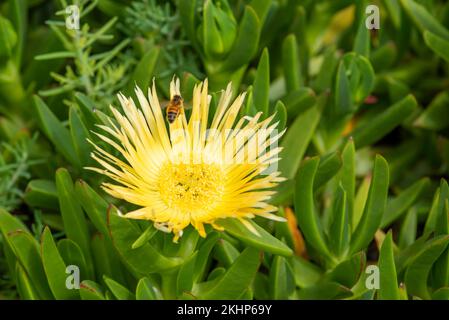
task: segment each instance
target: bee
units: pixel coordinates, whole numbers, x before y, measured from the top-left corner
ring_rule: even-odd
[[[172,124],[183,111],[183,98],[179,95],[174,95],[173,97],[168,104],[166,108],[166,118],[169,123]]]

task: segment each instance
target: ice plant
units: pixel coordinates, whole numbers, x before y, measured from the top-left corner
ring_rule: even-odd
[[[277,123],[273,123],[273,116],[261,120],[261,112],[252,117],[237,118],[246,94],[241,94],[231,103],[232,94],[230,85],[223,91],[210,125],[208,124],[210,100],[207,80],[194,88],[189,120],[183,110],[171,125],[165,120],[163,105],[159,103],[154,84],[148,91],[148,100],[138,87],[136,92],[140,105],[140,110],[131,98],[126,98],[123,94],[118,95],[124,114],[111,106],[113,118],[109,118],[109,125],[98,125],[106,134],[96,133],[98,137],[116,149],[124,158],[120,159],[96,145],[92,156],[103,168],[90,168],[111,178],[115,183],[102,183],[104,190],[114,197],[142,207],[124,215],[129,218],[152,220],[158,229],[173,233],[175,242],[182,234],[183,229],[191,224],[202,237],[206,235],[204,224],[209,224],[218,229],[222,229],[215,221],[221,218],[238,218],[251,232],[257,232],[247,220],[259,216],[279,221],[283,219],[273,214],[278,208],[267,203],[274,191],[268,190],[284,179],[272,165],[277,163],[280,150],[276,143],[283,132],[277,132]],[[180,95],[179,80],[174,79],[170,86],[170,96]]]

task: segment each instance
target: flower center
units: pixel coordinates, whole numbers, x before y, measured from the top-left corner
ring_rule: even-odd
[[[159,179],[159,188],[161,197],[166,204],[172,208],[176,208],[184,212],[191,212],[199,210],[207,210],[213,207],[221,197],[224,189],[224,182],[222,169],[218,165],[210,164],[179,164],[165,163],[161,169]]]

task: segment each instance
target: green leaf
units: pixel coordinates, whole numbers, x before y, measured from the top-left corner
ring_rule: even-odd
[[[13,50],[17,43],[17,35],[15,31],[13,26],[9,20],[0,15],[0,39],[2,39],[0,42],[0,61],[5,62],[10,56],[12,58]]]
[[[414,123],[415,126],[426,129],[433,130],[441,130],[449,127],[449,108],[447,107],[449,103],[449,94],[447,91],[443,91],[434,98],[429,105],[422,113]]]
[[[423,35],[424,37],[425,42],[429,48],[433,51],[439,56],[448,62],[449,62],[449,40],[441,37],[431,32],[427,31],[425,31]]]
[[[136,292],[136,300],[157,300],[157,296],[156,293],[158,290],[152,283],[150,279],[146,277],[142,277],[139,281],[137,285]]]
[[[47,106],[40,97],[34,95],[34,101],[36,108],[38,117],[41,124],[43,130],[46,135],[53,143],[58,151],[70,162],[78,166],[79,161],[74,147],[72,141],[69,131],[65,128]]]
[[[336,282],[346,287],[351,288],[355,285],[365,271],[366,261],[366,256],[364,252],[360,252],[351,256],[347,259],[342,261],[324,276],[324,281]]]
[[[384,0],[383,2],[385,5],[388,11],[388,13],[396,29],[400,29],[401,19],[401,8],[398,0]]]
[[[352,100],[351,89],[349,80],[347,76],[347,72],[343,59],[339,64],[335,82],[334,97],[335,97],[334,101],[336,113],[337,116],[344,115],[353,112],[355,107]]]
[[[194,277],[191,276],[195,273],[196,264],[198,253],[199,252],[195,252],[195,253],[185,260],[180,269],[177,276],[176,292],[179,297],[184,293],[188,293],[192,290],[194,282]]]
[[[292,264],[294,272],[294,277],[296,285],[301,288],[314,286],[322,277],[322,270],[317,266],[311,262],[299,256],[294,256],[292,259]]]
[[[16,45],[14,49],[14,53],[15,63],[18,67],[20,69],[23,52],[23,48],[25,43],[26,37],[26,33],[28,17],[28,4],[26,0],[9,0],[10,11],[11,15],[11,21],[17,34],[17,41]]]
[[[54,182],[49,180],[35,179],[37,180],[31,180],[28,184],[25,192],[24,199],[27,204],[32,207],[55,209],[59,209],[58,197],[56,187]]]
[[[272,264],[270,269],[269,282],[269,286],[271,294],[271,298],[277,300],[287,300],[294,290],[295,289],[293,272],[290,266],[284,258],[279,256],[275,256]]]
[[[408,212],[403,221],[401,225],[401,229],[400,230],[398,243],[400,248],[403,249],[409,246],[415,242],[416,238],[418,222],[418,216],[416,208],[412,207]]]
[[[27,274],[35,289],[41,299],[52,299],[53,296],[49,287],[47,281],[39,251],[38,243],[29,232],[22,222],[4,210],[0,208],[0,229],[3,235],[3,238]]]
[[[56,171],[56,184],[59,200],[61,213],[63,220],[65,232],[68,238],[74,241],[82,250],[86,260],[89,270],[88,274],[92,274],[92,260],[90,250],[90,237],[87,222],[85,218],[84,213],[77,199],[77,195],[70,175],[66,169],[61,168]]]
[[[76,56],[75,52],[69,51],[61,51],[59,52],[53,52],[42,54],[35,56],[35,59],[39,61],[45,60],[62,59],[71,58],[75,58]]]
[[[47,226],[43,232],[41,240],[41,248],[43,265],[52,292],[56,299],[66,300],[69,299],[75,299],[80,296],[77,290],[67,288],[66,283],[68,276],[66,272],[66,265],[61,257],[55,244],[50,230]]]
[[[106,276],[103,276],[104,281],[109,289],[115,297],[119,300],[135,300],[135,295],[128,290],[127,288],[110,278]]]
[[[216,19],[216,11],[221,9],[215,8],[214,3],[210,0],[205,0],[203,7],[203,17],[202,34],[203,46],[206,57],[210,59],[216,58],[223,54],[225,50],[223,40]]]
[[[346,192],[340,184],[336,191],[334,202],[334,206],[332,212],[332,221],[330,225],[329,236],[330,250],[337,256],[341,256],[347,249],[349,244],[350,238],[350,227],[348,214],[347,201],[347,196]]]
[[[138,274],[143,276],[151,274],[151,273],[167,271],[177,266],[181,263],[181,260],[177,258],[169,258],[164,256],[154,247],[149,242],[136,249],[132,249],[132,245],[141,233],[138,227],[128,219],[120,216],[110,211],[117,211],[112,208],[108,211],[108,227],[114,245],[121,257],[123,263],[129,267],[129,269]]]
[[[326,50],[323,56],[323,61],[320,70],[314,83],[313,88],[318,92],[323,92],[328,89],[332,86],[336,68],[339,66],[339,55],[337,55],[336,48],[333,46],[329,46]]]
[[[274,110],[275,111],[275,115],[272,121],[274,123],[278,122],[277,130],[280,132],[281,131],[286,127],[287,119],[287,110],[284,104],[280,99],[276,103]]]
[[[383,216],[381,224],[381,228],[385,228],[398,219],[402,216],[411,205],[415,203],[420,196],[426,189],[429,186],[430,182],[429,178],[423,178],[401,192],[397,197],[388,201],[384,216]]]
[[[371,180],[371,176],[367,176],[362,182],[360,185],[354,200],[354,210],[352,218],[352,222],[351,226],[353,231],[355,230],[362,217],[369,191],[370,184]]]
[[[222,300],[237,299],[242,293],[246,289],[250,286],[256,274],[260,264],[260,254],[259,250],[249,247],[244,250],[232,265],[221,278],[219,278],[211,289],[203,293],[199,299],[218,300]]]
[[[352,52],[345,55],[342,60],[345,67],[345,74],[349,82],[350,93],[352,102],[353,104],[360,105],[371,92],[374,88],[375,84],[375,78],[374,71],[369,60],[365,57]],[[344,114],[349,113],[355,110],[355,105],[351,108],[345,108],[341,109],[341,106],[336,105],[340,114]]]
[[[196,26],[195,19],[197,11],[197,3],[193,1],[187,0],[179,0],[177,3],[178,10],[181,23],[186,34],[194,46],[197,46],[196,30]]]
[[[387,235],[383,241],[380,251],[379,261],[380,287],[378,293],[379,299],[384,300],[399,300],[400,296],[398,287],[396,269],[394,260],[393,247],[392,232],[390,231]]]
[[[432,293],[431,299],[434,300],[449,300],[449,288],[447,287],[443,287],[445,288],[440,288]]]
[[[219,239],[214,248],[214,256],[218,262],[222,265],[227,268],[230,267],[239,255],[240,253],[236,247],[235,247],[229,242],[223,239]]]
[[[324,300],[341,299],[350,297],[352,294],[351,290],[336,282],[321,282],[314,286],[301,289],[298,293],[298,298],[302,300]]]
[[[254,298],[257,300],[268,300],[270,299],[269,292],[268,277],[267,275],[260,272],[258,272],[255,277],[252,288],[254,293]]]
[[[270,67],[268,50],[269,49],[265,48],[261,56],[257,69],[253,86],[253,101],[255,108],[259,111],[263,112],[263,117],[267,118],[268,114],[269,100],[270,78]]]
[[[353,223],[355,188],[356,179],[355,174],[355,147],[353,139],[348,139],[348,140],[342,151],[341,157],[342,159],[342,163],[340,177],[340,182],[342,186],[346,193],[346,203],[348,215],[348,222],[351,226]]]
[[[411,95],[409,95],[393,105],[379,115],[369,121],[362,126],[357,127],[352,134],[357,149],[367,145],[373,144],[390,132],[399,125],[404,122],[404,120],[416,110],[417,106],[417,100]]]
[[[257,52],[261,26],[260,25],[260,21],[255,11],[250,6],[246,6],[240,23],[238,29],[237,37],[229,54],[221,67],[222,71],[234,70],[248,63]]]
[[[149,241],[150,241],[153,236],[157,233],[157,229],[151,224],[149,224],[147,228],[145,230],[139,237],[132,245],[132,249],[136,249],[140,247]]]
[[[351,240],[351,252],[356,252],[365,248],[373,238],[375,233],[379,227],[385,210],[389,181],[389,174],[388,165],[385,159],[379,155],[377,155],[375,161],[373,173],[373,177],[371,183],[367,201],[360,221],[355,230]]]
[[[36,292],[30,279],[23,267],[17,262],[16,264],[15,273],[16,276],[15,279],[16,288],[22,300],[38,300],[39,296],[37,292]]]
[[[294,199],[295,207],[295,211],[299,225],[306,239],[310,245],[322,254],[328,257],[331,255],[325,242],[323,229],[321,223],[316,214],[314,207],[314,201],[313,186],[315,177],[319,163],[319,157],[315,157],[305,161],[299,170],[296,182]]]
[[[150,49],[149,51],[144,54],[139,62],[135,68],[129,84],[128,91],[133,93],[132,89],[136,86],[139,87],[144,92],[150,85],[151,79],[155,75],[154,71],[158,60],[160,52],[160,48],[155,46]]]
[[[84,300],[105,300],[105,297],[102,289],[101,286],[93,281],[89,280],[85,280],[81,282],[80,287],[80,295],[83,301]]]
[[[429,274],[434,263],[446,248],[449,241],[449,236],[438,236],[427,243],[417,254],[408,267],[405,274],[405,283],[407,288],[407,292],[412,295],[417,296],[423,299],[431,299],[427,284]]]
[[[355,52],[363,56],[368,57],[369,57],[370,53],[370,42],[371,40],[369,31],[365,24],[365,19],[358,19],[360,20],[359,25],[356,36],[354,41],[353,50]]]
[[[297,42],[294,34],[289,34],[284,40],[282,46],[282,59],[283,69],[285,80],[287,92],[297,91],[303,84],[302,74],[301,73]]]
[[[193,275],[194,282],[198,282],[203,280],[205,276],[207,265],[211,257],[211,252],[217,241],[219,237],[218,233],[215,232],[208,236],[208,237],[199,248],[199,249],[195,264],[195,269]]]
[[[57,247],[60,255],[62,258],[66,266],[70,265],[74,265],[79,267],[80,273],[80,279],[89,279],[93,278],[93,274],[88,274],[88,270],[85,258],[79,246],[73,241],[69,239],[61,239],[58,243]]]
[[[341,156],[338,152],[333,152],[325,156],[320,157],[320,161],[314,181],[314,185],[313,186],[314,190],[318,189],[329,181],[337,174],[340,169],[342,165],[342,161]]]
[[[309,88],[304,87],[290,92],[280,100],[286,105],[288,115],[290,119],[295,119],[298,115],[303,113],[314,106],[317,100],[315,92]]]
[[[262,25],[263,25],[264,22],[266,17],[269,12],[270,8],[272,5],[272,1],[270,0],[252,0],[249,5],[253,8],[260,20]]]
[[[322,108],[328,99],[323,95],[318,98],[316,105],[297,117],[284,136],[280,145],[283,149],[280,155],[281,159],[279,163],[279,170],[283,176],[289,179],[293,178],[296,174],[308,145],[319,122]]]
[[[398,274],[401,274],[410,264],[413,260],[419,253],[421,250],[427,246],[429,241],[430,242],[435,239],[429,240],[431,233],[425,233],[409,246],[402,250],[398,252],[395,258],[395,263]]]
[[[78,180],[75,185],[75,193],[79,196],[81,205],[89,218],[89,220],[93,223],[97,230],[107,236],[109,235],[107,227],[107,217],[108,203],[89,186],[86,182],[82,180]]]
[[[439,229],[440,227],[445,228],[447,227],[443,225],[439,226],[438,224],[441,217],[444,217],[445,211],[445,202],[449,197],[449,187],[446,181],[443,178],[440,183],[440,186],[435,194],[430,211],[425,224],[424,228],[424,232],[437,231],[438,234],[444,234],[443,230]]]
[[[87,140],[90,139],[90,135],[80,116],[80,112],[77,105],[73,105],[70,107],[69,116],[70,130],[73,143],[74,147],[80,163],[80,167],[88,165],[91,161],[91,154],[93,147]]]
[[[421,32],[429,31],[449,41],[449,31],[430,13],[426,9],[423,5],[417,3],[413,0],[400,0],[402,5],[406,12]]]
[[[102,122],[99,116],[96,112],[96,109],[95,104],[92,100],[82,93],[78,92],[74,94],[76,99],[77,99],[79,107],[84,119],[86,120],[87,127],[90,128],[94,126],[94,125]]]
[[[261,227],[251,220],[247,220],[257,232],[260,235],[256,235],[250,231],[240,222],[236,219],[232,218],[217,220],[217,224],[225,229],[225,231],[238,239],[244,243],[253,247],[258,248],[266,252],[277,254],[284,256],[292,256],[292,250],[281,241],[277,239],[270,234]]]
[[[95,271],[97,279],[101,279],[105,275],[118,281],[122,283],[126,282],[125,271],[119,257],[114,248],[109,237],[97,232],[92,237],[91,244],[91,248],[93,255],[93,260],[95,267]]]

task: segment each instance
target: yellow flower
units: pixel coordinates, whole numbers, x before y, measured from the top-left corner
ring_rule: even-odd
[[[118,95],[124,114],[111,106],[113,117],[108,119],[109,125],[98,125],[105,133],[95,133],[98,137],[118,151],[121,155],[120,159],[96,145],[92,156],[103,168],[89,168],[107,176],[116,182],[102,184],[103,189],[114,197],[123,199],[142,208],[125,214],[127,218],[152,220],[157,229],[175,233],[174,242],[182,235],[182,230],[191,224],[204,238],[205,234],[204,224],[209,224],[219,230],[223,229],[215,223],[219,218],[237,218],[250,230],[257,233],[247,219],[259,216],[282,221],[282,217],[272,214],[278,209],[267,202],[275,191],[268,190],[284,180],[276,169],[280,149],[276,142],[284,132],[277,132],[277,123],[273,123],[273,116],[260,121],[261,113],[252,117],[244,117],[235,123],[246,94],[241,94],[231,103],[231,85],[222,93],[210,126],[208,126],[210,98],[207,81],[194,87],[190,118],[188,122],[183,110],[171,125],[167,122],[157,96],[154,83],[146,98],[140,88],[135,89],[140,105],[138,109],[133,100],[122,95]],[[170,97],[180,95],[179,79],[174,79],[170,86]]]

